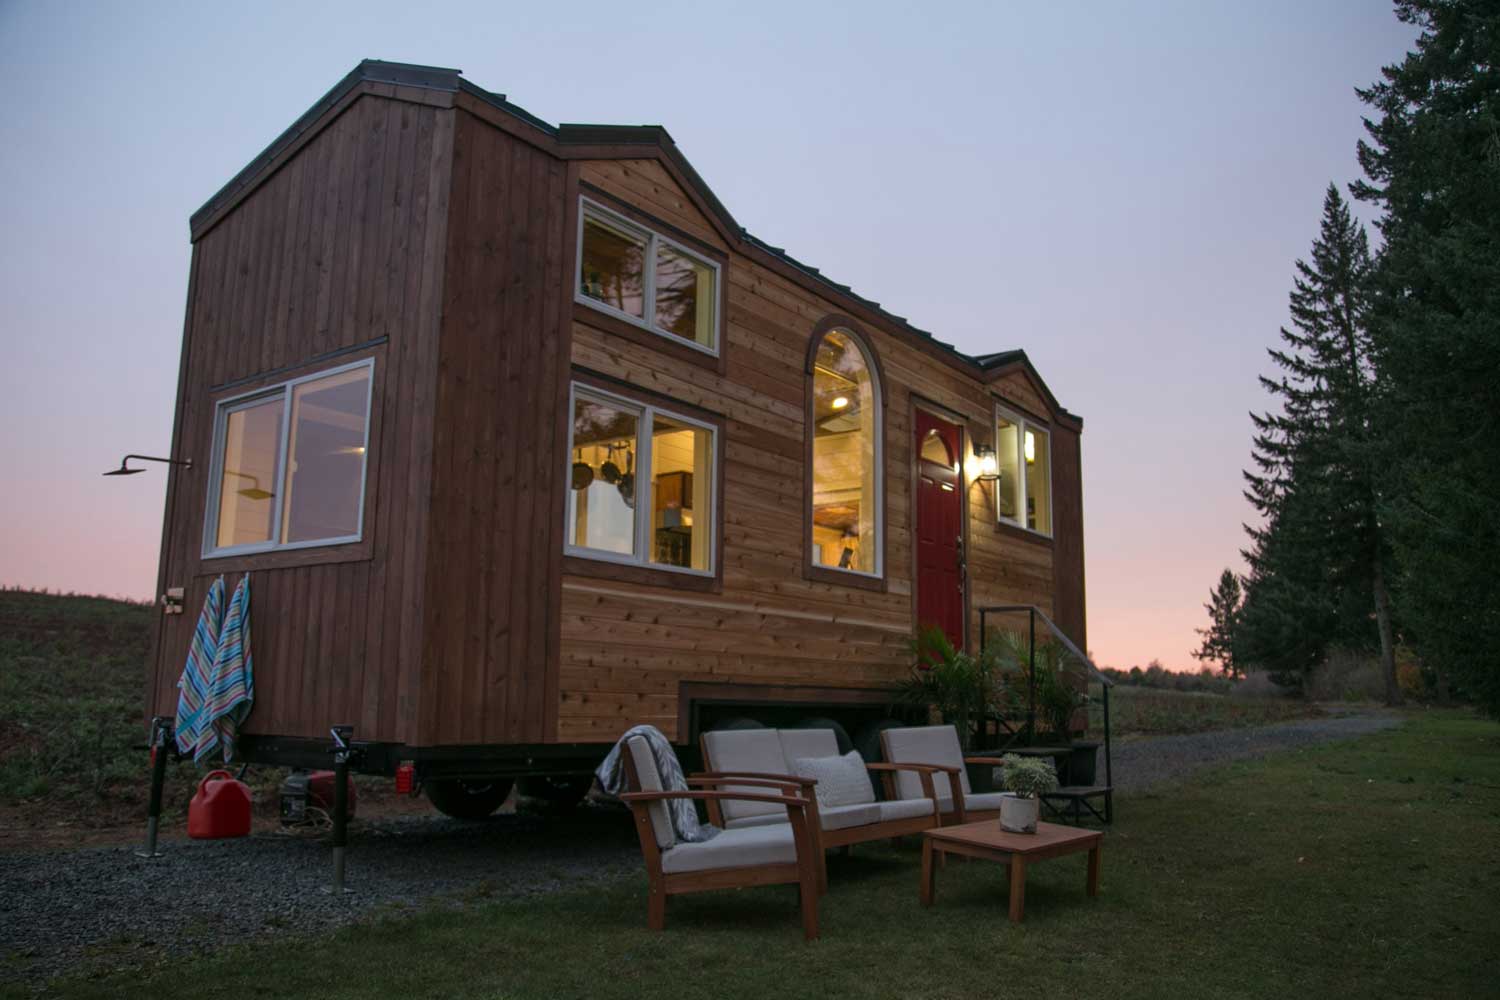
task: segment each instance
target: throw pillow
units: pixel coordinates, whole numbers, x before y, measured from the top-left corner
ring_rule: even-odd
[[[858,752],[853,750],[842,756],[818,758],[799,758],[793,763],[797,776],[816,780],[815,793],[819,806],[824,808],[871,803],[875,801],[874,791],[863,760]]]

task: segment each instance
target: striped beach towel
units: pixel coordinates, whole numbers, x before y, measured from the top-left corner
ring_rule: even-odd
[[[178,684],[179,694],[175,726],[175,738],[179,752],[185,755],[194,752],[205,715],[214,663],[218,648],[224,598],[225,582],[221,574],[210,587],[196,627],[184,669]]]
[[[248,572],[238,584],[229,602],[220,631],[209,684],[207,702],[197,734],[194,756],[195,762],[209,755],[216,746],[221,748],[225,762],[233,758],[239,727],[253,707],[254,691],[250,636],[250,576]]]

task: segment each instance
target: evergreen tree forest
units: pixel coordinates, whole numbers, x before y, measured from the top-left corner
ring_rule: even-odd
[[[1378,213],[1372,240],[1335,184],[1326,191],[1319,233],[1307,258],[1295,263],[1289,318],[1261,382],[1269,400],[1265,412],[1251,415],[1255,438],[1244,493],[1258,515],[1243,553],[1249,571],[1231,589],[1222,577],[1212,593],[1201,656],[1230,670],[1266,670],[1278,683],[1297,688],[1334,647],[1364,651],[1380,662],[1387,702],[1400,702],[1396,651],[1419,665],[1426,688],[1436,697],[1463,696],[1500,715],[1500,0],[1397,0],[1396,16],[1421,32],[1414,49],[1358,94],[1368,109],[1358,155],[1363,174],[1347,191]]]

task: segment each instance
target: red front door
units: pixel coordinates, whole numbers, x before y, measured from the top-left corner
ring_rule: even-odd
[[[919,409],[914,420],[918,475],[915,518],[917,547],[917,615],[919,626],[939,625],[957,649],[964,645],[964,610],[963,509],[962,480],[959,465],[962,432],[958,426]]]

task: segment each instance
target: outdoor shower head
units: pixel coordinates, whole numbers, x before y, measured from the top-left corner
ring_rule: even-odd
[[[120,468],[107,471],[101,475],[108,476],[117,476],[137,474],[147,470],[140,468],[127,468],[123,460]]]
[[[175,459],[133,454],[129,454],[122,458],[120,467],[101,474],[107,476],[119,476],[137,474],[148,470],[141,468],[130,468],[128,464],[131,459],[146,461],[160,462],[165,464],[181,466],[187,469],[192,469],[192,459]]]

